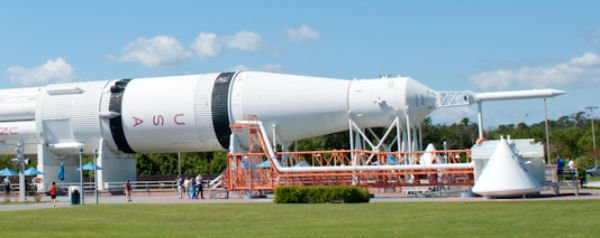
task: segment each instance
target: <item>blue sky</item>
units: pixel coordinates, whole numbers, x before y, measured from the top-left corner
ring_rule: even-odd
[[[384,74],[410,76],[437,91],[463,90],[486,91],[555,88],[567,91],[566,95],[548,100],[548,116],[553,119],[582,110],[587,105],[599,105],[600,77],[600,1],[304,1],[297,1],[57,1],[4,1],[0,3],[0,88],[36,86],[65,81],[82,81],[137,77],[217,72],[233,69],[247,69],[342,78],[371,78]],[[543,104],[541,100],[495,102],[484,104],[485,126],[521,122],[533,123],[543,120]],[[475,121],[476,107],[439,111],[432,115],[435,122],[452,123],[466,116]]]

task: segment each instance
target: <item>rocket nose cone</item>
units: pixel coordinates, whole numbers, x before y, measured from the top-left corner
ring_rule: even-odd
[[[564,94],[566,94],[566,91],[556,89],[552,89],[551,92],[553,96],[558,96]]]

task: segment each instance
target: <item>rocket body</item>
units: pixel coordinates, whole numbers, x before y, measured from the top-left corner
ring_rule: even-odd
[[[79,155],[94,154],[103,170],[98,171],[99,189],[109,189],[113,186],[121,186],[119,182],[136,179],[136,163],[133,152],[206,152],[233,149],[232,142],[243,149],[249,143],[241,136],[232,137],[231,125],[255,116],[264,127],[269,140],[280,145],[287,145],[298,140],[352,129],[351,135],[363,133],[366,128],[381,127],[396,128],[397,147],[404,152],[416,147],[415,126],[438,107],[468,105],[485,101],[543,97],[551,97],[565,93],[558,90],[536,90],[474,94],[470,92],[435,92],[409,77],[385,77],[374,79],[340,79],[247,71],[182,76],[124,79],[103,81],[54,84],[42,87],[0,90],[0,154],[8,155],[37,154],[39,170],[44,172],[38,189],[43,190],[56,179],[59,171],[64,171],[64,182],[79,182]],[[377,151],[381,145],[371,146]],[[350,141],[351,145],[361,143]]]
[[[418,123],[436,108],[436,93],[413,79],[404,77],[351,80],[246,71],[168,77],[142,78],[58,84],[35,88],[0,90],[0,154],[14,154],[14,145],[19,142],[23,143],[27,154],[40,152],[39,145],[46,146],[48,151],[56,155],[77,153],[77,144],[87,153],[91,153],[103,143],[114,153],[216,151],[229,149],[231,131],[229,125],[239,120],[245,120],[250,115],[255,115],[267,128],[271,128],[273,133],[269,136],[276,137],[279,144],[288,144],[297,140],[347,130],[350,117],[360,128],[387,127],[396,117],[406,123],[406,119]]]

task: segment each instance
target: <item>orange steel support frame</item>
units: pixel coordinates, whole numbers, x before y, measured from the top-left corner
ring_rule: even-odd
[[[248,152],[228,154],[228,165],[225,178],[225,188],[231,191],[251,190],[273,190],[276,186],[291,185],[351,185],[374,188],[384,188],[414,186],[428,187],[451,186],[470,186],[474,184],[473,167],[451,168],[418,168],[419,160],[425,153],[433,153],[437,158],[446,157],[449,164],[470,163],[470,150],[453,150],[430,152],[379,152],[363,150],[341,150],[297,152],[275,152],[276,156],[282,167],[310,166],[306,168],[348,168],[352,166],[352,155],[354,155],[357,165],[366,166],[373,166],[374,169],[362,170],[356,167],[350,170],[338,171],[301,171],[286,172],[279,171],[268,155],[265,141],[258,125],[248,124],[235,124],[231,126],[233,133],[248,132]],[[395,165],[412,165],[402,169],[385,169],[388,162]],[[435,164],[443,161],[434,161]]]

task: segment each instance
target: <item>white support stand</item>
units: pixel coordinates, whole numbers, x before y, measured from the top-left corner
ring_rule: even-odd
[[[412,143],[411,152],[418,151],[420,150],[418,142],[419,138],[419,136],[418,131],[416,126],[415,126],[413,127],[412,128],[412,136],[413,134]]]
[[[240,150],[239,149],[238,143],[236,139],[236,134],[232,131],[231,135],[230,136],[230,142],[229,149],[229,153],[236,153]]]
[[[407,114],[406,120],[407,120],[406,126],[402,128],[400,117],[396,116],[389,126],[385,128],[385,131],[383,135],[378,135],[370,128],[362,129],[350,118],[348,123],[349,127],[350,144],[351,156],[352,165],[356,167],[360,163],[357,158],[356,150],[366,149],[368,145],[372,151],[391,151],[392,144],[396,144],[398,152],[411,152],[415,150],[420,150],[422,142],[422,131],[420,127],[410,127],[410,118]],[[403,160],[405,164],[413,164],[412,156],[408,155],[407,160]],[[369,163],[374,157],[373,153],[365,162]],[[390,138],[392,139],[389,145],[383,144]],[[368,131],[368,135],[364,132],[364,131]]]
[[[411,128],[410,117],[409,109],[407,106],[406,111],[406,124],[407,138],[406,145],[407,143],[407,148],[406,152],[408,152],[409,153],[407,157],[409,157],[407,159],[409,164],[413,164],[412,157],[411,153],[413,148],[412,147],[412,132]]]
[[[288,160],[289,160],[288,158],[289,156],[285,154],[284,153],[281,157],[281,164],[287,164]],[[289,152],[289,145],[281,145],[282,152]]]
[[[358,183],[358,178],[355,173],[357,165],[357,160],[355,152],[354,132],[353,127],[354,122],[353,121],[351,117],[351,113],[349,112],[348,111],[349,119],[348,117],[349,137],[350,151],[351,151],[350,155],[350,159],[352,164],[353,169],[352,184],[355,185]]]
[[[24,145],[22,141],[22,140],[17,143],[16,153],[17,151],[17,159],[16,157],[18,167],[19,181],[19,200],[21,201],[25,201],[25,177],[24,172],[25,168],[24,159],[25,161],[24,149]]]
[[[272,146],[274,151],[277,151],[277,134],[276,132],[277,128],[276,124],[272,124]]]
[[[127,180],[136,181],[136,162],[135,158],[133,154],[126,154],[122,153],[114,152],[101,140],[99,144],[98,157],[98,165],[103,169],[98,171],[98,181],[100,190],[105,190],[109,189],[106,185],[107,182],[123,182]]]
[[[398,115],[395,117],[396,125],[396,137],[395,137],[397,145],[397,151],[402,151],[402,130],[400,126],[400,119]]]
[[[349,118],[348,121],[349,132],[349,136],[350,152],[351,150],[350,156],[351,162],[354,167],[356,166],[356,157],[354,152],[355,150],[354,137],[353,122],[351,118]]]
[[[417,145],[419,145],[418,150],[421,151],[422,151],[424,147],[423,146],[423,138],[422,129],[422,125],[420,122],[417,127],[418,131],[418,135],[419,141],[418,139],[419,144]]]
[[[45,144],[38,144],[37,147],[38,162],[37,169],[45,173],[42,175],[38,175],[38,177],[41,177],[43,182],[38,185],[38,191],[46,191],[49,187],[52,182],[57,182],[58,185],[60,182],[71,183],[79,182],[79,172],[75,169],[79,168],[77,156],[73,155],[57,156],[50,152]],[[63,162],[64,172],[64,180],[59,182],[58,178],[58,174],[60,169],[60,162]]]
[[[482,102],[479,102],[477,103],[478,107],[478,127],[479,139],[483,139],[484,138],[483,131],[483,127],[482,110]]]
[[[99,191],[98,182],[98,171],[99,171],[96,166],[98,165],[97,160],[98,155],[98,151],[96,149],[93,151],[93,155],[94,173],[94,192],[96,204],[99,204],[99,196],[98,189]]]

